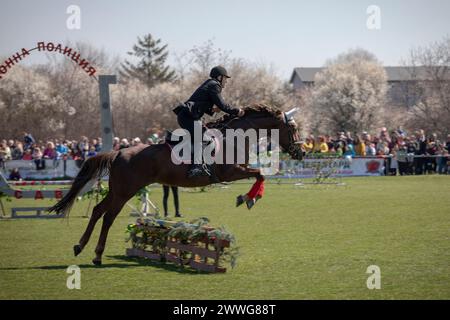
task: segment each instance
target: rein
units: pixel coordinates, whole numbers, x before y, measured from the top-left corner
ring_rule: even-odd
[[[295,138],[297,131],[295,127],[291,125],[287,124],[289,135],[288,133],[289,141],[289,146],[287,151],[292,158],[301,160],[303,156],[303,153],[301,149],[298,145],[298,143]],[[236,116],[227,121],[226,123],[220,124],[219,123],[220,129],[218,130],[222,131],[224,128],[228,129],[232,129],[229,125],[232,121],[237,120],[243,120],[247,122],[250,126],[251,127],[256,127],[252,121],[244,117],[240,118]]]

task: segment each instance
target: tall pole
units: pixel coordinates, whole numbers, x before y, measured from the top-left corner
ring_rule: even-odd
[[[99,90],[100,104],[101,116],[102,138],[102,152],[107,152],[112,150],[113,142],[112,117],[110,99],[109,84],[117,84],[117,79],[115,75],[99,75]]]
[[[112,151],[113,141],[112,118],[110,99],[109,84],[117,84],[117,79],[115,75],[99,75],[99,81],[98,79],[99,87],[100,108],[101,116],[102,140],[102,145],[101,152],[107,152]],[[84,186],[80,192],[81,195],[87,192],[92,189],[95,182],[95,180],[91,180]]]

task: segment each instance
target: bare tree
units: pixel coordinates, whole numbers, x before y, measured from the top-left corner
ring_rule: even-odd
[[[213,40],[211,39],[199,46],[195,46],[189,51],[189,55],[188,59],[191,61],[190,68],[190,72],[194,79],[201,79],[208,75],[211,68],[217,65],[227,65],[229,61],[231,52],[229,51],[218,48],[215,47]]]
[[[443,136],[450,132],[450,36],[446,36],[440,41],[429,44],[429,46],[413,48],[406,63],[411,66],[410,73],[415,85],[415,90],[418,95],[417,103],[410,109],[411,119],[411,125],[422,128],[429,132],[434,132]]]

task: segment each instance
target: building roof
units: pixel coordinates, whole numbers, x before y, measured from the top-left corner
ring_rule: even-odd
[[[295,67],[290,80],[290,83],[292,83],[295,76],[299,77],[303,82],[314,82],[315,75],[323,69],[323,68],[318,67],[314,67],[308,68],[297,67],[296,69]]]
[[[405,81],[412,80],[412,78],[424,79],[428,78],[426,75],[426,67],[419,66],[414,69],[412,67],[394,66],[386,66],[385,68],[389,82],[400,81]],[[315,75],[323,69],[325,68],[320,67],[315,67],[307,68],[300,67],[296,68],[295,67],[289,82],[292,83],[295,76],[299,77],[303,82],[314,82]],[[414,78],[412,75],[413,71],[417,73]]]

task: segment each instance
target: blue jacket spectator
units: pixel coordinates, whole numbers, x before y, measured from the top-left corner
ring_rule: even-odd
[[[343,155],[346,156],[355,157],[356,154],[355,153],[353,144],[349,143],[345,148],[345,151]]]
[[[24,132],[24,136],[23,140],[24,142],[24,149],[32,148],[30,147],[35,143],[35,139],[33,137],[30,133]]]
[[[64,144],[59,143],[58,145],[57,143],[56,149],[57,155],[57,159],[59,159],[63,156],[68,154],[69,150],[67,146]]]

